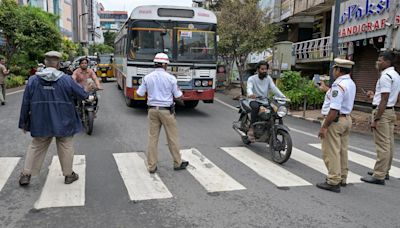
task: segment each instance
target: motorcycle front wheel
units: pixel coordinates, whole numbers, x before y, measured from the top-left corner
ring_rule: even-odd
[[[87,134],[90,135],[92,134],[93,128],[94,116],[94,112],[92,111],[88,111],[86,114],[85,129]]]
[[[241,117],[239,121],[240,121],[240,129],[247,134],[248,130],[250,126],[250,121],[248,117],[248,115],[245,115]],[[251,142],[248,138],[247,136],[241,136],[242,142],[246,145],[250,145],[251,143]]]
[[[281,130],[276,131],[276,136],[275,140],[271,135],[269,143],[269,147],[272,157],[273,161],[279,164],[283,164],[284,163],[290,158],[292,150],[292,140],[290,135],[287,131]]]

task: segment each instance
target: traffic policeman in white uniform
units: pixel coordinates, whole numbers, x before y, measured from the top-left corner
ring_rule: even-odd
[[[372,171],[367,173],[373,176],[367,176],[360,179],[363,181],[368,183],[384,185],[385,181],[389,179],[389,172],[393,158],[394,148],[394,129],[396,118],[394,107],[397,101],[400,90],[400,76],[393,66],[395,62],[396,57],[393,52],[388,51],[380,54],[377,63],[377,68],[381,73],[381,75],[377,82],[375,93],[372,91],[368,91],[367,95],[370,99],[373,98],[373,109],[371,123],[371,129],[373,130],[375,145],[376,143],[377,158],[373,173]]]
[[[340,192],[340,186],[346,186],[346,180],[348,172],[348,145],[349,133],[352,125],[352,121],[350,114],[353,108],[356,91],[356,86],[350,76],[350,73],[354,62],[348,60],[336,58],[333,68],[333,73],[335,80],[331,88],[326,92],[325,99],[321,112],[325,117],[325,118],[320,129],[319,136],[322,140],[322,153],[323,159],[328,170],[328,175],[325,183],[319,183],[315,186],[319,188],[335,192]]]
[[[169,63],[169,57],[164,53],[158,53],[154,59],[156,70],[145,76],[137,92],[138,96],[144,96],[147,92],[147,97],[149,128],[148,150],[147,159],[149,172],[154,174],[157,170],[157,161],[158,143],[161,126],[164,127],[167,138],[169,149],[174,161],[174,170],[179,170],[186,169],[189,163],[186,161],[182,161],[180,151],[179,138],[175,115],[174,102],[174,98],[181,98],[182,94],[178,87],[176,78],[172,75],[166,72],[167,66]]]

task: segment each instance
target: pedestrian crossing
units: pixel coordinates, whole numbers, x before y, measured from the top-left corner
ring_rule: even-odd
[[[86,162],[84,155],[75,155],[73,162],[73,170],[79,175],[79,179],[72,184],[64,185],[64,178],[62,174],[59,158],[56,156],[54,156],[50,165],[49,170],[46,181],[40,196],[39,198],[35,203],[33,208],[38,209],[56,207],[84,206],[85,202],[85,184]]]
[[[20,159],[19,157],[0,157],[0,180],[0,193],[1,191],[8,179],[12,173],[14,169],[14,168],[18,163]]]
[[[122,181],[125,186],[130,201],[160,200],[173,198],[180,194],[169,190],[164,181],[169,181],[162,174],[160,178],[159,172],[151,174],[147,171],[146,158],[144,152],[126,152],[124,153],[114,153],[113,158]],[[73,170],[79,174],[79,180],[69,185],[65,185],[58,157],[53,156],[47,176],[39,197],[32,207],[36,209],[59,207],[85,206],[86,155],[74,155]],[[311,181],[306,177],[303,169],[300,176],[291,165],[279,165],[256,153],[248,147],[220,147],[221,155],[225,154],[239,163],[249,175],[259,176],[277,187],[291,187],[312,186],[316,180]],[[197,148],[181,150],[182,159],[187,160],[191,163],[187,168],[188,175],[200,184],[206,193],[238,191],[246,193],[247,187],[234,178],[216,163],[207,157]],[[294,161],[313,171],[317,171],[323,180],[328,172],[322,159],[298,148],[293,148],[291,158],[288,162]],[[0,194],[21,159],[17,157],[2,157],[0,161]],[[371,170],[376,160],[349,150],[349,161]],[[360,175],[349,171],[347,183],[361,183]],[[392,177],[400,178],[400,168],[393,166],[390,172]],[[310,149],[321,149],[321,144],[308,144]]]
[[[154,199],[172,198],[172,195],[168,189],[160,178],[157,173],[151,175],[147,170],[145,162],[145,157],[144,153],[118,153],[113,155],[117,164],[119,171],[127,189],[131,201],[136,201]]]

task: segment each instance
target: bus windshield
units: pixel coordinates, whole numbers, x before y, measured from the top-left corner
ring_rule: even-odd
[[[215,32],[206,31],[186,30],[178,30],[178,61],[203,60],[215,60]]]
[[[135,27],[131,29],[131,36],[128,55],[129,59],[152,60],[156,53],[163,52],[169,54],[167,55],[172,55],[172,29],[152,28],[145,28]]]
[[[152,21],[137,21],[131,25],[129,38],[128,58],[131,60],[152,60],[155,54],[161,52],[167,53],[172,61],[193,62],[216,61],[216,40],[215,25],[211,24],[195,23],[194,24],[188,23],[164,22]]]

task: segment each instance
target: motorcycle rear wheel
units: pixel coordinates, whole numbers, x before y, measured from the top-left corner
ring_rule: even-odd
[[[282,164],[286,162],[290,158],[292,150],[292,140],[290,134],[286,131],[282,130],[278,130],[276,134],[276,138],[274,139],[271,135],[269,143],[269,147],[272,157],[273,161],[279,164]]]

